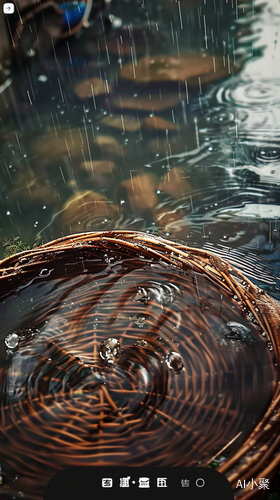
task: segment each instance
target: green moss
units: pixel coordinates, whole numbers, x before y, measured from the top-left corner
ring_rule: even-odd
[[[4,249],[4,254],[3,258],[6,258],[20,252],[31,249],[30,248],[30,246],[23,242],[19,237],[9,239],[7,238],[2,242],[2,246]]]

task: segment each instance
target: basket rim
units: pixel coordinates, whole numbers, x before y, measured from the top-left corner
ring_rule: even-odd
[[[21,252],[0,261],[0,285],[12,276],[18,276],[19,270],[32,271],[46,262],[51,253],[59,251],[62,257],[66,251],[74,252],[88,250],[112,248],[116,245],[127,249],[136,254],[140,252],[173,265],[181,269],[193,269],[207,275],[210,279],[233,295],[237,296],[239,300],[249,311],[267,335],[268,339],[272,344],[278,368],[280,364],[280,305],[264,291],[254,284],[239,271],[225,260],[211,252],[201,249],[195,248],[154,235],[137,231],[120,230],[116,231],[102,231],[78,233],[61,237],[35,248]],[[259,477],[272,478],[280,464],[280,382],[278,382],[271,401],[264,415],[247,438],[236,452],[217,467],[218,472],[225,473],[234,490],[238,480],[248,480]],[[256,493],[247,486],[237,497],[243,500],[252,499]],[[28,260],[23,265],[20,261],[23,257]],[[224,450],[220,450],[214,459]],[[34,261],[29,263],[29,258]]]

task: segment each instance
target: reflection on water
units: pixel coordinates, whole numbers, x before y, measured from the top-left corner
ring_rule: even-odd
[[[280,87],[278,34],[280,20],[278,3],[274,0],[266,2],[175,0],[151,2],[116,0],[111,3],[111,29],[100,16],[89,21],[89,27],[76,35],[60,40],[61,30],[57,30],[52,39],[39,18],[29,22],[37,28],[38,39],[27,23],[17,44],[12,65],[6,59],[0,74],[8,84],[0,109],[1,164],[0,221],[1,240],[19,236],[30,246],[72,233],[87,231],[121,229],[139,230],[181,241],[193,247],[205,248],[223,256],[274,297],[280,300],[279,257],[279,220],[280,150],[279,133]],[[117,386],[124,383],[138,393],[134,380],[136,370],[142,387],[150,387],[154,375],[163,398],[161,411],[166,415],[173,403],[163,392],[169,383],[173,391],[189,393],[180,378],[188,363],[194,363],[191,369],[195,372],[201,361],[189,352],[180,358],[172,335],[164,330],[162,342],[147,333],[166,314],[163,327],[169,329],[179,309],[184,318],[181,336],[188,338],[189,320],[185,302],[194,300],[181,293],[189,278],[174,274],[165,276],[144,262],[125,274],[112,290],[121,296],[134,285],[138,291],[126,297],[131,314],[120,310],[113,316],[110,273],[105,277],[95,269],[85,282],[72,282],[68,298],[62,299],[66,277],[50,287],[40,287],[40,278],[27,290],[17,292],[24,318],[18,325],[12,313],[4,320],[2,364],[9,349],[4,412],[6,429],[14,424],[20,436],[38,418],[47,418],[45,406],[40,414],[40,405],[47,400],[53,405],[48,418],[59,426],[56,413],[63,410],[53,396],[67,387],[70,395],[67,403],[73,415],[70,427],[80,418],[80,401],[90,405],[98,391],[106,398],[99,369],[92,371],[93,363],[103,361],[96,353],[103,341],[104,358],[114,360],[108,349],[121,332],[126,332],[117,371],[105,373],[115,388],[116,401],[110,402],[118,408]],[[243,344],[237,349],[230,343],[220,346],[229,374],[221,393],[234,383],[244,385],[244,393],[232,395],[232,419],[238,407],[243,409],[240,425],[246,430],[253,413],[260,415],[271,394],[264,386],[271,377],[268,372],[262,377],[257,366],[264,366],[267,353],[261,342],[250,345],[253,359],[244,361]],[[232,342],[251,331],[252,325],[244,324],[240,331],[240,315],[235,313],[227,302],[228,317],[219,320],[219,327],[208,341],[216,344],[225,338]],[[94,323],[89,313],[77,320],[85,293],[98,296],[101,287],[107,288],[103,303],[93,306]],[[145,412],[146,425],[161,431],[161,413],[153,420],[145,401],[140,409],[129,407],[132,415]],[[34,396],[22,409],[27,416],[20,426],[16,421],[24,388]],[[52,317],[47,325],[42,320],[50,292],[54,294]],[[213,446],[204,442],[202,433],[200,450],[205,449],[204,460],[214,455]],[[253,378],[264,392],[257,401],[251,393]],[[196,325],[205,322],[205,316],[192,307]],[[181,413],[188,412],[188,401],[176,409],[181,426]],[[140,268],[149,269],[149,282],[141,282]],[[109,333],[106,339],[98,335],[98,320]],[[48,376],[48,359],[53,356],[59,360]],[[53,437],[58,447],[62,443],[60,427]],[[237,379],[233,382],[230,366],[237,365]],[[48,26],[54,26],[53,12],[48,11]],[[218,395],[214,380],[209,399]],[[206,296],[216,295],[208,282]],[[70,319],[79,329],[68,332]],[[12,445],[7,438],[5,453],[9,454]],[[88,367],[81,370],[79,356]],[[40,435],[44,455],[45,437]],[[212,318],[210,313],[207,326],[210,331]],[[70,355],[67,348],[77,342]],[[51,331],[52,341],[44,348]],[[34,296],[36,304],[26,307]],[[91,332],[85,335],[77,336],[78,331]],[[136,333],[133,343],[130,336],[132,330]],[[26,380],[23,373],[35,374]],[[60,28],[61,11],[56,19]],[[35,405],[34,416],[28,405]],[[215,306],[221,301],[213,296]],[[32,329],[26,333],[26,324]]]

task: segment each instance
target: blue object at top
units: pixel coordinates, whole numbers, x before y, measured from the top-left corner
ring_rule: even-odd
[[[69,2],[61,4],[58,6],[64,11],[63,22],[63,28],[69,28],[76,26],[82,19],[84,15],[86,7],[86,3],[84,2],[79,2],[75,1],[77,2]]]

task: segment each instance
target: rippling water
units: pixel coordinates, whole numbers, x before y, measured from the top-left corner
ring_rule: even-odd
[[[51,44],[51,50],[41,54],[28,50],[29,35],[22,35],[21,57],[4,64],[4,78],[13,80],[1,105],[0,156],[1,176],[0,207],[1,240],[18,237],[31,247],[61,236],[86,231],[126,229],[142,231],[213,252],[235,266],[262,289],[280,301],[280,207],[280,140],[279,9],[278,2],[241,2],[159,1],[149,4],[119,0],[112,3],[113,27],[104,33],[102,22],[95,20],[82,34]],[[0,383],[1,389],[0,463],[7,488],[3,496],[38,500],[47,479],[61,466],[86,463],[168,465],[207,464],[225,446],[224,458],[239,447],[270,402],[278,375],[270,344],[234,298],[214,284],[206,275],[192,271],[187,273],[143,255],[134,259],[107,250],[98,256],[90,253],[64,265],[44,265],[25,283],[24,255],[12,290],[1,285]],[[52,453],[53,461],[45,460]]]
[[[204,273],[190,265],[189,270],[179,270],[176,266],[156,257],[146,258],[147,247],[123,250],[120,242],[106,253],[90,241],[79,248],[80,244],[72,245],[72,255],[62,250],[32,257],[23,257],[17,262],[15,280],[25,276],[22,286],[17,289],[7,281],[1,301],[1,339],[2,373],[1,426],[0,433],[2,470],[5,474],[4,498],[8,494],[30,498],[39,498],[48,479],[57,471],[70,465],[93,465],[174,466],[207,465],[217,454],[223,459],[236,449],[250,432],[271,399],[278,378],[272,346],[262,329],[238,299]]]

